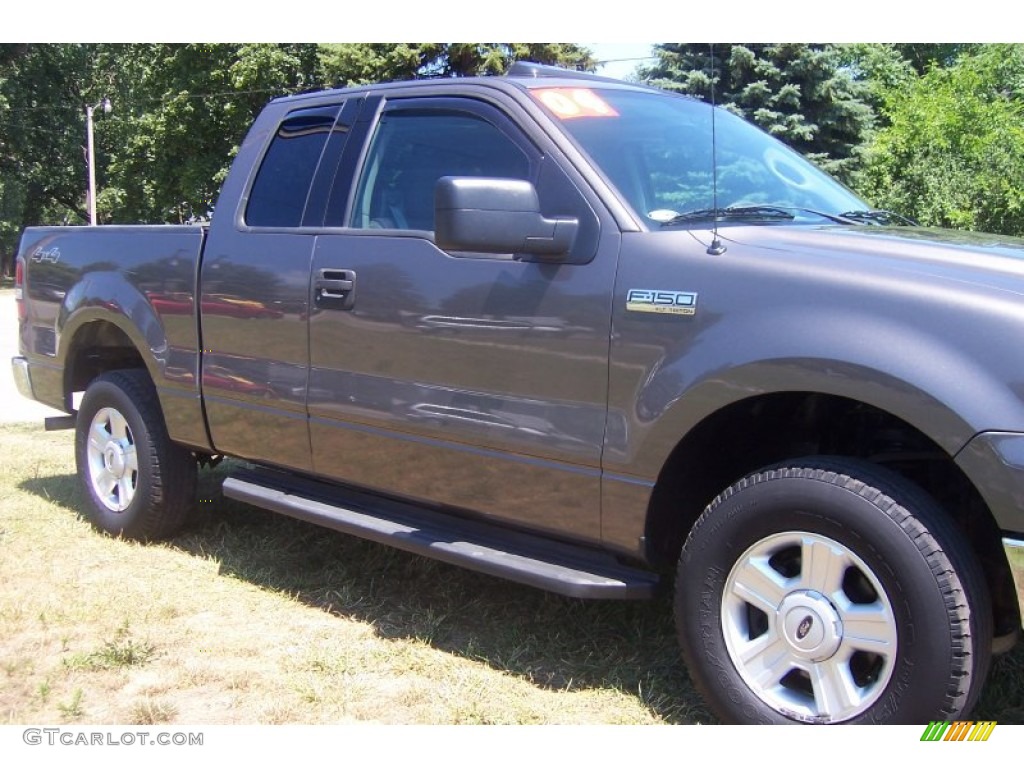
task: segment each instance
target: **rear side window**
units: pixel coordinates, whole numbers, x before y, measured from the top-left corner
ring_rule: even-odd
[[[247,225],[261,227],[300,227],[310,187],[322,153],[339,111],[340,105],[331,106],[300,110],[290,113],[280,126],[262,162],[251,190],[245,216]]]

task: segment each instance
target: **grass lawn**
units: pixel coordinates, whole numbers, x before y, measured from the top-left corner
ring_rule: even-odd
[[[72,434],[20,426],[0,426],[0,723],[156,724],[291,723],[713,723],[694,691],[679,659],[668,600],[635,603],[591,602],[566,599],[431,561],[224,500],[218,492],[222,470],[203,472],[197,519],[173,541],[145,546],[100,535],[77,516],[80,503],[74,475]],[[1024,723],[1024,649],[998,660],[976,718]]]
[[[171,542],[143,546],[98,534],[79,517],[71,432],[46,433],[34,425],[0,426],[0,697],[0,723],[337,723],[691,723],[709,720],[680,663],[667,602],[609,603],[566,599],[400,552],[222,499],[219,493],[220,470],[203,472],[197,521]]]

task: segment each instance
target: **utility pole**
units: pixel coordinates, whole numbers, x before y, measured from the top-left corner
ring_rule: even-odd
[[[93,117],[95,109],[100,108],[104,114],[109,114],[113,108],[109,99],[105,97],[98,104],[86,106],[87,128],[87,148],[88,190],[89,222],[91,226],[97,226],[96,203],[96,191],[94,149],[94,134]]]

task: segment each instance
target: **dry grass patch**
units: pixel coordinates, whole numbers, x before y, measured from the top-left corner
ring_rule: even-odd
[[[680,665],[665,604],[598,604],[564,599],[382,547],[221,499],[218,472],[203,473],[204,516],[169,543],[145,546],[100,535],[79,518],[71,433],[46,433],[33,426],[5,426],[0,471],[0,578],[6,587],[0,595],[0,714],[8,723],[310,723],[343,722],[420,723],[612,723],[692,722],[707,719]]]
[[[47,433],[34,426],[0,426],[0,700],[0,723],[218,724],[223,723],[689,723],[710,721],[679,660],[668,602],[602,603],[566,599],[386,548],[222,499],[219,493],[220,470],[201,474],[202,516],[171,542],[145,546],[100,535],[79,518],[71,432]],[[978,716],[1006,722],[1024,722],[1024,656],[1020,651],[998,663]]]

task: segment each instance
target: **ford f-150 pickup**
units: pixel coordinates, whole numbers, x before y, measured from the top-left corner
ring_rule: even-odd
[[[145,541],[174,535],[194,501],[198,464],[225,455],[242,460],[223,484],[224,495],[307,521],[573,597],[643,599],[670,587],[683,658],[698,687],[723,722],[916,723],[964,717],[979,696],[993,654],[1009,649],[1021,634],[1024,543],[1024,240],[921,228],[870,207],[788,148],[738,118],[694,99],[566,71],[518,64],[508,76],[392,83],[275,99],[259,116],[236,156],[209,226],[33,227],[24,233],[15,268],[21,351],[12,364],[22,394],[67,412],[48,426],[76,428],[76,459],[88,518],[104,532]]]

